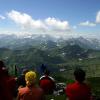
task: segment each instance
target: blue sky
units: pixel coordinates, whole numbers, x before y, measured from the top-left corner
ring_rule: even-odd
[[[71,34],[76,35],[74,34],[81,35],[79,34],[86,35],[100,35],[100,0],[0,0],[0,31],[1,35],[3,33],[9,34],[8,33],[21,35],[22,34],[48,34],[64,36],[68,34]]]

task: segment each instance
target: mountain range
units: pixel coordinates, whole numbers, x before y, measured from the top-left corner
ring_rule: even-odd
[[[15,49],[27,49],[32,47],[36,47],[42,49],[48,49],[52,48],[59,47],[59,48],[66,45],[78,45],[83,48],[87,49],[100,50],[100,40],[95,38],[85,38],[85,37],[69,38],[64,39],[59,37],[59,38],[54,37],[49,35],[36,35],[26,36],[22,36],[10,35],[0,34],[0,48],[4,48]]]

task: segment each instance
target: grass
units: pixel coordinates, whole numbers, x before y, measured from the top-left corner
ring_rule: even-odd
[[[47,95],[46,98],[46,100],[53,100],[51,99],[58,100],[66,100],[66,95],[65,94],[63,95],[55,96],[51,95]]]
[[[100,98],[100,77],[91,77],[93,78],[89,78],[88,80],[91,85],[92,91],[96,96]]]

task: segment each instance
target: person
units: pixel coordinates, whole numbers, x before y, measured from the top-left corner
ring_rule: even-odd
[[[0,100],[13,100],[14,96],[13,94],[15,87],[15,81],[16,83],[15,79],[10,76],[9,77],[8,71],[3,61],[1,59],[0,61]]]
[[[74,74],[76,82],[68,85],[68,87],[67,85],[65,91],[68,98],[68,100],[91,100],[91,88],[85,83],[84,82],[86,74],[84,70],[80,69],[76,69],[74,72]]]
[[[49,70],[45,70],[44,75],[40,77],[39,84],[39,86],[43,89],[45,94],[53,94],[54,91],[56,86],[55,85],[55,80],[50,76],[48,75],[50,75],[50,71]]]
[[[16,97],[16,84],[17,86],[16,82],[16,78],[10,75],[9,74],[9,73],[7,68],[3,69],[4,71],[5,78],[8,89],[10,94],[13,98]]]
[[[23,68],[22,73],[17,79],[16,77],[16,84],[17,82],[16,87],[16,91],[15,95],[17,96],[18,92],[18,88],[21,87],[25,87],[26,86],[25,75],[29,70],[28,69],[24,69]]]
[[[5,66],[3,61],[1,59],[0,62],[0,100],[4,100],[3,99],[7,100],[6,96],[8,95],[4,95],[7,93],[7,89],[4,87],[8,87],[4,84],[6,84],[4,76],[4,72],[3,69]]]
[[[17,87],[22,86],[20,87],[25,87],[26,86],[25,75],[29,70],[27,69],[23,69],[22,73],[17,79]]]
[[[30,71],[25,74],[26,87],[20,88],[18,90],[18,95],[17,100],[45,100],[45,98],[43,90],[35,85],[36,77],[36,73],[34,71]]]

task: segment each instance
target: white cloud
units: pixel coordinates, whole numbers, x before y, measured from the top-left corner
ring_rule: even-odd
[[[45,29],[45,25],[41,22],[43,21],[37,20],[33,20],[32,17],[25,13],[21,13],[17,11],[13,10],[12,11],[8,13],[8,17],[14,21],[15,23],[20,25],[24,28],[29,28],[40,29],[41,28]]]
[[[96,23],[100,23],[100,10],[97,14],[96,19]]]
[[[49,26],[47,27],[51,27],[53,29],[64,30],[68,30],[69,28],[70,30],[69,25],[68,21],[59,21],[61,20],[54,18],[50,18],[50,17],[46,19],[45,18],[45,23]]]
[[[0,14],[0,19],[5,19],[5,17],[1,15]]]
[[[32,30],[37,31],[37,33],[43,32],[44,33],[50,34],[52,32],[53,35],[56,31],[57,34],[57,32],[61,34],[64,33],[68,33],[66,32],[70,30],[70,29],[68,21],[62,21],[58,19],[49,17],[50,18],[43,19],[45,20],[39,20],[41,19],[37,20],[33,19],[31,16],[25,13],[17,12],[19,11],[12,10],[12,11],[7,13],[8,17],[17,24],[21,26],[23,28],[28,30]]]
[[[87,21],[86,22],[82,22],[78,25],[82,26],[95,27],[96,25],[97,24]]]

